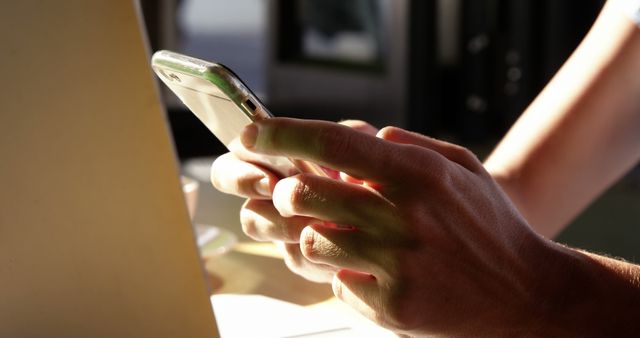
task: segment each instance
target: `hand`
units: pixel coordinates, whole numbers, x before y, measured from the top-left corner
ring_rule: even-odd
[[[212,165],[211,174],[211,180],[214,187],[223,192],[247,198],[241,209],[241,223],[245,234],[257,241],[274,241],[284,258],[288,268],[297,274],[311,281],[318,282],[331,283],[337,270],[334,266],[311,262],[301,254],[299,242],[300,234],[303,228],[317,220],[302,216],[286,217],[281,216],[275,208],[271,200],[271,195],[276,182],[280,179],[280,175],[268,170],[262,162],[262,157],[243,148],[241,144],[237,145],[232,153],[225,154],[217,158]],[[377,132],[376,128],[362,121],[349,120],[339,123],[357,131],[373,135]],[[352,179],[343,175],[344,180]],[[338,179],[338,173],[333,174]],[[295,172],[295,168],[288,169]]]
[[[255,153],[280,155],[312,161],[344,173],[364,183],[358,184],[302,174],[282,179],[273,187],[274,218],[287,221],[273,233],[284,234],[295,242],[300,231],[300,248],[306,260],[337,270],[332,286],[336,296],[377,322],[400,333],[415,334],[444,333],[454,335],[472,335],[480,332],[497,334],[505,332],[492,330],[521,330],[529,328],[539,315],[535,291],[542,264],[551,251],[550,244],[534,233],[473,154],[466,149],[396,128],[384,128],[376,138],[333,123],[278,118],[256,123],[246,128],[241,142]],[[323,221],[348,225],[344,227],[327,226]]]

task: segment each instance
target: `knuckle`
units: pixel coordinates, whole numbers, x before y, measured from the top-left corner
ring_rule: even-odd
[[[240,220],[243,232],[248,236],[253,239],[257,240],[261,240],[263,239],[260,232],[258,231],[258,227],[257,222],[253,213],[253,212],[243,208],[240,213]]]
[[[274,219],[267,214],[262,214],[260,204],[263,201],[248,200],[241,209],[240,214],[240,222],[244,233],[252,239],[260,241],[270,241],[274,240],[281,241],[285,243],[290,243],[297,242],[299,238],[299,228],[298,223],[301,221],[296,218]]]
[[[295,214],[300,213],[305,211],[310,203],[310,201],[313,197],[313,193],[310,184],[310,179],[308,175],[301,174],[295,177],[295,184],[293,185],[289,201],[291,206],[291,211]]]
[[[455,146],[458,148],[457,151],[459,155],[466,163],[471,164],[479,164],[480,162],[478,158],[475,153],[468,149],[464,147],[459,146]]]
[[[257,194],[255,187],[256,182],[260,177],[255,177],[255,173],[251,175],[244,175],[239,177],[233,181],[233,188],[236,194],[243,196],[253,196]]]
[[[451,145],[452,149],[451,151],[453,155],[453,160],[467,169],[474,172],[478,171],[481,168],[483,168],[481,161],[478,158],[475,153],[468,149],[464,147],[457,145]]]
[[[377,137],[387,140],[387,139],[391,138],[398,133],[401,129],[393,126],[387,126],[383,128],[377,133]]]
[[[331,126],[322,128],[318,136],[318,140],[320,147],[322,150],[322,156],[326,158],[334,158],[349,153],[353,145],[354,131],[344,132],[345,129],[341,128],[335,128],[335,126]]]
[[[319,256],[318,252],[317,243],[317,233],[309,228],[307,228],[301,233],[300,245],[300,249],[304,257],[310,260],[315,260]]]
[[[397,163],[401,163],[402,171],[412,180],[405,180],[408,182],[422,182],[430,185],[438,183],[447,170],[447,164],[443,157],[429,152],[420,146],[412,145],[403,145],[397,153]]]
[[[476,160],[477,158],[475,154],[470,150],[467,148],[460,146],[455,146],[458,153],[462,158],[465,158],[471,160]]]
[[[339,122],[339,124],[347,126],[355,130],[368,134],[375,135],[377,131],[375,127],[368,123],[364,121],[360,120],[346,120]]]
[[[249,237],[258,241],[267,241],[279,238],[277,234],[277,226],[269,216],[269,212],[264,210],[263,201],[251,199],[247,199],[240,210],[240,222],[243,232]]]

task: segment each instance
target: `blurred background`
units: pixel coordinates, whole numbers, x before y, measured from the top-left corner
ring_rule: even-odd
[[[275,115],[332,120],[363,119],[379,127],[394,125],[465,145],[484,158],[577,46],[590,27],[605,0],[226,0],[141,0],[152,50],[170,49],[200,58],[222,63],[234,70]],[[640,173],[636,169],[598,200],[556,240],[570,245],[640,262]],[[171,93],[162,89],[179,158],[184,160],[221,154],[226,150]]]

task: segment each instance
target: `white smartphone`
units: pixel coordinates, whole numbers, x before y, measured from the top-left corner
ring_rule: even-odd
[[[152,58],[152,67],[159,77],[220,141],[231,151],[237,150],[239,146],[239,136],[244,127],[255,121],[271,118],[271,114],[255,95],[251,91],[229,68],[217,63],[205,61],[177,53],[163,50],[155,53]],[[300,171],[327,177],[326,172],[319,166],[310,162],[275,156],[260,156],[260,162],[284,177],[291,174],[291,168],[295,167]]]

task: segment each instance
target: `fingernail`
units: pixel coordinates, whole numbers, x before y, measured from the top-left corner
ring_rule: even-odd
[[[255,124],[251,124],[247,126],[246,126],[243,131],[241,135],[241,141],[244,146],[249,149],[253,148],[255,145],[257,139],[258,133],[258,128]]]
[[[272,194],[269,180],[268,176],[263,178],[255,182],[254,186],[257,193],[265,197],[271,197]]]

